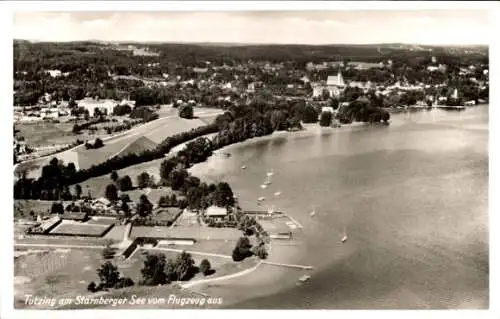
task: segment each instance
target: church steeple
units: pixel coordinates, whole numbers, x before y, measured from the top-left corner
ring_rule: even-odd
[[[345,82],[344,82],[340,69],[337,76],[337,85],[340,86],[345,86]]]

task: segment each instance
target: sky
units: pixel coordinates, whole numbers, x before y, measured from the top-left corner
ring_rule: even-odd
[[[489,44],[489,18],[487,10],[479,10],[373,11],[272,11],[210,12],[83,12],[79,11],[67,12],[14,12],[13,34],[15,39],[43,41],[77,41],[81,40],[132,41],[246,43],[291,44],[357,44],[380,43],[446,44]]]

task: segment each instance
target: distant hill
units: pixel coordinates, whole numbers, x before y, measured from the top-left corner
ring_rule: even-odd
[[[375,44],[341,44],[319,45],[285,44],[200,43],[105,42],[83,41],[50,43],[46,42],[37,43],[20,40],[14,40],[14,70],[24,70],[32,68],[65,68],[71,70],[87,65],[102,64],[102,61],[111,61],[117,65],[123,66],[141,64],[143,57],[136,57],[130,52],[116,49],[117,47],[131,45],[157,53],[156,57],[148,57],[148,61],[153,61],[161,63],[170,63],[193,66],[200,64],[200,61],[209,61],[216,65],[245,63],[250,60],[276,62],[293,61],[299,66],[305,66],[309,61],[314,63],[349,60],[373,63],[379,63],[390,59],[394,61],[400,60],[405,63],[412,58],[429,58],[435,55],[440,61],[447,57],[466,59],[463,63],[488,63],[488,46],[469,45],[439,46],[397,43]]]

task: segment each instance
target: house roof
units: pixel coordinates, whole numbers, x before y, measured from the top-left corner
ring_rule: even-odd
[[[111,202],[107,199],[103,197],[97,199],[94,201],[94,205],[96,203],[101,203],[107,206],[111,204]]]
[[[90,107],[113,107],[120,103],[118,102],[113,100],[107,99],[102,99],[96,100],[92,98],[87,98],[77,101],[77,105],[85,107],[85,106]]]
[[[344,81],[341,73],[340,72],[336,75],[338,76],[328,76],[327,81],[327,85],[332,86],[345,86],[345,82]]]
[[[208,68],[200,68],[197,67],[193,68],[193,71],[197,73],[206,73],[208,70]]]
[[[225,208],[215,206],[211,206],[207,208],[205,214],[207,216],[226,216],[228,213],[227,209]]]

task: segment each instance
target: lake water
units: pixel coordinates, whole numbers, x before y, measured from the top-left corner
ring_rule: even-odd
[[[224,180],[229,182],[245,209],[257,209],[257,197],[266,196],[265,206],[285,211],[305,226],[286,261],[314,266],[310,282],[301,286],[295,284],[302,272],[264,267],[259,275],[251,274],[214,287],[208,293],[217,294],[232,291],[235,299],[234,308],[380,309],[412,309],[487,308],[489,304],[488,199],[488,106],[478,106],[461,112],[436,110],[411,113],[393,114],[391,126],[360,128],[354,131],[339,132],[329,128],[305,134],[293,134],[268,140],[239,144],[228,147],[231,157],[215,156],[195,168],[193,173],[214,180]],[[266,171],[273,169],[273,183],[266,189],[260,189]],[[346,244],[339,243],[345,231],[350,236]],[[312,219],[309,214],[314,207],[317,215]],[[282,192],[278,198],[272,195],[278,191]]]

